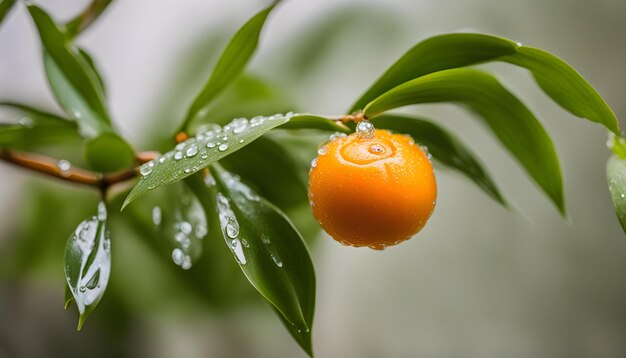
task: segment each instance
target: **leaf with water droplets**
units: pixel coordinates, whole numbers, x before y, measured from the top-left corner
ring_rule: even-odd
[[[626,233],[626,159],[621,158],[617,155],[613,154],[607,163],[607,176],[608,186],[618,219],[624,232]]]
[[[347,133],[350,133],[350,129],[346,126],[339,120],[335,120],[330,118],[317,115],[309,114],[300,114],[294,118],[283,126],[280,128],[289,129],[318,129],[328,131]]]
[[[14,118],[11,122],[0,121],[0,147],[19,149],[29,149],[37,146],[54,144],[68,140],[79,140],[80,137],[76,123],[53,114],[22,104],[10,102],[0,102],[0,107],[8,109]]]
[[[619,124],[613,112],[598,93],[575,69],[559,58],[543,50],[524,46],[519,43],[500,37],[481,34],[456,33],[436,36],[422,41],[409,50],[388,69],[366,92],[354,105],[350,112],[362,109],[370,102],[392,88],[406,82],[434,72],[455,68],[469,66],[490,61],[502,61],[528,69],[541,89],[564,109],[577,116],[603,125],[619,136]]]
[[[527,107],[497,81],[493,76],[475,69],[451,69],[430,74],[407,82],[388,91],[368,104],[364,110],[365,115],[372,118],[389,110],[409,105],[425,103],[454,102],[467,107],[482,118],[499,140],[514,156],[564,215],[565,211],[561,173],[558,159],[551,139],[541,124]]]
[[[98,211],[96,215],[80,223],[68,240],[66,245],[64,259],[64,270],[67,284],[80,315],[78,326],[79,331],[92,310],[93,311],[104,294],[109,279],[111,266],[110,241],[107,226],[107,213],[105,205],[102,201],[98,206]],[[66,296],[66,306],[69,301]]]
[[[181,126],[181,130],[186,130],[189,124],[194,121],[196,115],[207,108],[214,98],[237,78],[242,73],[257,47],[261,31],[268,16],[278,2],[276,2],[258,13],[243,25],[233,37],[221,55],[208,81],[193,102]]]
[[[293,117],[299,116],[289,113],[284,115],[279,114],[268,117],[256,117],[249,120],[242,118],[236,119],[222,128],[216,124],[213,128],[201,133],[176,146],[173,150],[150,162],[141,167],[153,166],[147,175],[143,175],[126,199],[122,208],[152,189],[179,181],[205,168],[210,164],[240,149],[255,140],[268,131],[287,122]]]
[[[187,182],[207,211],[217,211],[224,240],[244,274],[253,286],[272,304],[287,323],[291,333],[297,335],[296,340],[311,356],[311,331],[313,320],[315,300],[315,274],[310,256],[301,236],[286,216],[275,206],[259,196],[236,176],[224,170],[216,163],[210,167],[210,180],[188,180]]]
[[[418,143],[427,147],[429,152],[435,160],[449,167],[457,170],[478,185],[482,190],[499,203],[506,207],[507,205],[499,190],[493,180],[483,167],[481,163],[464,143],[463,143],[451,133],[429,120],[405,116],[393,115],[383,115],[372,120],[377,128],[389,129],[396,132],[408,134]]]

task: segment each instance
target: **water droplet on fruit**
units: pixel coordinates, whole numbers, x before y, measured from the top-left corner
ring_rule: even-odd
[[[314,168],[317,166],[318,159],[316,158],[314,158],[311,162],[311,167]]]
[[[384,147],[378,144],[372,144],[368,149],[369,152],[373,154],[379,154],[384,152]]]
[[[357,124],[356,129],[357,136],[362,139],[370,139],[374,137],[375,133],[375,129],[372,123],[368,121],[362,121]]]
[[[319,156],[320,155],[324,155],[327,154],[327,148],[328,147],[324,146],[320,148],[319,148],[317,152]]]

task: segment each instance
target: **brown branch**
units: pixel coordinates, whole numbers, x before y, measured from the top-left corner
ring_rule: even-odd
[[[138,172],[138,167],[129,168],[118,172],[104,174],[72,166],[57,159],[45,156],[8,150],[0,150],[0,160],[8,162],[20,167],[24,168],[66,181],[95,187],[103,191],[114,184],[122,182],[137,176]],[[158,156],[158,153],[152,152],[142,152],[137,155],[137,162],[141,164],[154,159]],[[64,169],[64,165],[69,166]]]

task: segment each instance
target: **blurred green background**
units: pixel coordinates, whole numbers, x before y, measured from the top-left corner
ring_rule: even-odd
[[[499,206],[463,177],[443,169],[438,170],[439,197],[436,211],[426,228],[409,242],[380,252],[343,247],[322,234],[311,246],[317,277],[317,304],[313,340],[317,357],[626,357],[626,240],[612,209],[605,178],[606,130],[563,112],[539,91],[526,71],[502,64],[488,65],[536,113],[554,139],[562,164],[569,218],[565,221],[491,135],[465,112],[449,105],[427,105],[404,110],[437,118],[473,148],[517,210],[510,212]],[[80,333],[75,332],[76,310],[63,311],[63,251],[66,239],[79,222],[95,212],[97,193],[32,175],[0,162],[0,357],[61,357],[86,355],[96,357],[305,357],[268,306],[245,282],[221,241],[215,240],[205,248],[202,263],[185,273],[159,251],[157,230],[150,230],[150,209],[162,193],[156,193],[133,211],[115,216],[112,226],[113,270],[107,293]],[[266,114],[290,109],[337,115],[342,113],[391,63],[416,42],[434,34],[459,31],[481,32],[503,36],[556,54],[578,69],[612,106],[618,118],[626,118],[626,21],[625,0],[436,1],[432,0],[284,1],[268,20],[258,52],[247,75],[211,110],[210,117],[224,120],[242,114]],[[240,0],[225,2],[195,0],[177,1],[118,1],[77,41],[95,57],[108,88],[108,102],[115,122],[138,150],[164,149],[164,139],[177,126],[231,34],[266,2]],[[22,4],[17,5],[0,28],[0,98],[21,101],[58,111],[43,74],[39,40]],[[38,2],[60,22],[70,19],[86,5],[86,1],[50,0]],[[281,203],[313,242],[308,209],[288,201],[302,192],[294,191]],[[311,145],[296,143],[302,157],[313,157],[317,136]],[[253,176],[255,171],[233,161],[230,168]],[[284,143],[295,140],[277,134],[272,139]]]

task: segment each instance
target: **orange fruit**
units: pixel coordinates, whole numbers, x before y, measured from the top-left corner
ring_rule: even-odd
[[[314,215],[324,230],[333,238],[342,244],[359,247],[366,246],[375,249],[383,249],[387,246],[394,245],[411,238],[424,226],[434,210],[437,190],[435,176],[431,162],[426,153],[407,136],[399,134],[393,134],[385,130],[375,130],[370,127],[370,131],[365,135],[361,133],[333,139],[319,150],[317,158],[313,160],[309,178],[309,201]]]

